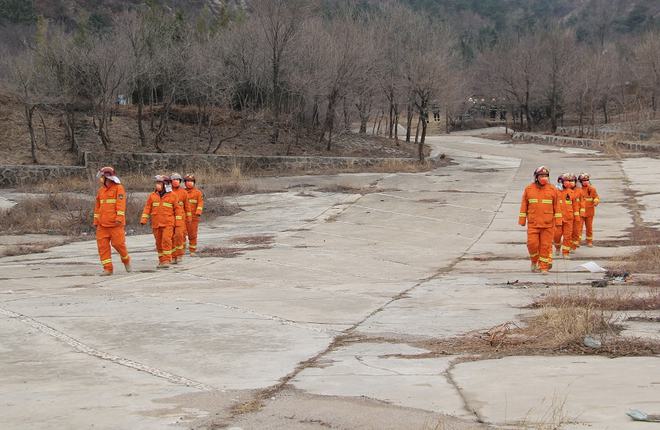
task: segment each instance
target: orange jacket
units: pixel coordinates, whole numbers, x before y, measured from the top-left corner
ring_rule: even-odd
[[[123,185],[111,182],[109,186],[101,186],[97,192],[94,213],[94,225],[104,227],[126,226],[125,212],[126,208],[126,193]]]
[[[562,224],[562,208],[558,194],[557,189],[550,184],[543,186],[532,183],[525,188],[522,199],[519,216],[519,224],[524,226],[527,220],[529,227],[548,228]]]
[[[581,188],[575,188],[573,189],[574,195],[574,201],[577,201],[579,215],[584,216],[585,211],[583,199],[583,193]]]
[[[583,208],[586,209],[582,213],[582,217],[593,217],[595,214],[595,207],[599,204],[600,200],[596,188],[590,185],[587,187],[581,189],[583,197]]]
[[[191,189],[187,189],[187,200],[189,204],[190,212],[190,218],[193,215],[199,216],[202,214],[204,203],[204,199],[203,194],[200,190],[195,187]]]
[[[166,193],[161,196],[158,192],[154,192],[149,195],[142,214],[141,223],[144,224],[151,218],[151,222],[152,228],[167,227],[174,227],[178,221],[184,219],[184,215],[182,207],[178,203],[177,195],[171,192]]]
[[[573,221],[575,217],[579,216],[580,202],[576,198],[576,193],[574,189],[562,189],[557,191],[560,202],[561,201],[560,205],[562,213],[562,222]]]
[[[185,223],[191,219],[191,214],[190,205],[188,201],[188,195],[184,187],[173,188],[172,193],[176,194],[178,201],[178,205],[182,208],[184,215],[183,219],[177,220],[176,225],[177,227],[181,227],[185,226]]]

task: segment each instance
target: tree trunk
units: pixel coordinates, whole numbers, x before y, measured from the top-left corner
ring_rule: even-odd
[[[138,130],[138,134],[141,146],[144,147],[146,144],[146,140],[142,122],[143,112],[143,106],[144,102],[143,97],[143,91],[142,86],[139,80],[138,81],[137,89],[138,93],[137,120]]]
[[[32,161],[34,164],[38,164],[37,153],[37,148],[35,135],[33,125],[33,116],[36,106],[28,106],[27,103],[24,107],[24,113],[27,127],[30,135],[31,153]]]
[[[413,113],[412,104],[408,103],[407,107],[406,130],[406,137],[405,141],[410,143],[411,139],[411,132],[413,117]]]
[[[155,89],[152,87],[150,90],[150,131],[153,133],[155,131],[154,116],[154,93]]]
[[[418,119],[417,125],[416,128],[415,140],[413,141],[416,143],[418,143],[419,139],[420,126],[421,122],[421,115]]]
[[[39,115],[43,133],[44,137],[44,143],[46,147],[49,147],[49,142],[47,130],[44,119],[41,113],[37,110],[38,115]]]
[[[422,120],[422,126],[421,137],[418,144],[418,153],[420,162],[424,162],[424,146],[427,129],[427,119],[423,117]]]
[[[389,111],[389,117],[388,129],[389,129],[388,133],[388,137],[391,139],[393,136],[394,115],[394,104],[391,100],[390,102]]]
[[[350,112],[349,112],[347,99],[345,96],[343,99],[343,110],[344,126],[344,130],[348,132],[350,131]]]
[[[394,136],[397,146],[399,145],[398,129],[399,115],[398,108],[395,104],[394,117]]]
[[[604,123],[607,124],[608,124],[608,115],[607,102],[603,102],[602,105],[601,105],[604,116]]]
[[[332,136],[334,125],[335,108],[337,101],[337,92],[334,90],[328,98],[328,105],[326,114],[326,118],[323,132],[321,135],[321,142],[323,139],[326,130],[328,133],[328,139],[326,149],[327,151],[331,151],[332,145]]]
[[[277,144],[280,132],[280,123],[279,125],[280,117],[280,90],[281,90],[279,81],[280,63],[280,58],[277,52],[277,47],[274,43],[273,47],[272,68],[272,78],[273,94],[272,111],[273,115],[272,126],[273,128],[271,136],[271,144]]]

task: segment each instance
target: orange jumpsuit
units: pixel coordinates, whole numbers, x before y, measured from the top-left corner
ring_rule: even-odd
[[[130,263],[130,259],[125,242],[125,227],[126,193],[123,185],[108,181],[109,185],[99,188],[96,198],[94,213],[94,224],[96,227],[96,237],[98,250],[101,262],[105,271],[110,272],[114,271],[111,256],[111,244],[119,254],[122,261],[125,265]]]
[[[586,239],[587,245],[593,245],[593,221],[595,214],[595,207],[599,204],[600,200],[595,187],[590,185],[585,188],[582,188],[583,198],[583,204],[584,212],[581,213],[586,230]]]
[[[539,269],[548,271],[552,266],[552,245],[555,225],[560,227],[563,219],[557,191],[555,187],[549,184],[542,186],[534,182],[525,188],[522,199],[519,216],[519,224],[523,226],[527,223],[528,229],[527,246],[532,264],[536,264]]]
[[[176,194],[169,192],[162,195],[158,192],[152,192],[148,198],[143,211],[141,223],[146,224],[147,220],[151,219],[151,224],[156,243],[160,264],[167,264],[171,262],[173,251],[174,253],[172,241],[176,218],[183,219],[183,209],[178,204],[178,200]]]
[[[581,235],[583,223],[582,216],[585,210],[583,206],[583,193],[581,188],[573,188],[574,196],[574,202],[577,202],[577,206],[576,206],[578,214],[574,213],[573,230],[572,234],[573,238],[571,249],[573,250],[577,249],[580,245],[582,239]]]
[[[177,215],[173,235],[173,257],[182,259],[185,253],[186,233],[186,223],[191,219],[190,210],[190,205],[188,201],[188,195],[185,188],[181,187],[173,188],[172,194],[176,194],[178,201],[178,205],[183,209],[183,215],[180,219]]]
[[[557,191],[560,202],[560,205],[562,213],[562,225],[555,228],[554,245],[558,252],[561,248],[561,253],[565,256],[569,255],[572,248],[573,240],[573,231],[574,219],[579,216],[579,211],[580,207],[575,198],[575,191],[572,189],[562,189]]]
[[[198,188],[194,187],[186,190],[187,192],[190,213],[187,214],[188,219],[187,226],[187,233],[189,241],[189,251],[194,254],[197,250],[198,227],[201,214],[202,214],[204,203],[203,193]]]

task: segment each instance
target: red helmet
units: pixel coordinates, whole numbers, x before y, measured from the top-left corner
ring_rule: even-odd
[[[183,181],[189,181],[196,182],[196,178],[195,178],[194,174],[186,174],[183,179],[185,180]]]
[[[543,166],[539,166],[534,172],[534,177],[537,178],[537,177],[542,175],[549,176],[550,171],[549,170],[547,167]]]
[[[99,178],[103,176],[109,178],[117,175],[113,167],[106,166],[108,167],[102,167],[97,173],[97,177],[99,177]]]
[[[558,178],[557,182],[560,183],[564,182],[565,181],[571,181],[572,174],[570,173],[562,173]]]
[[[588,181],[590,180],[590,176],[589,173],[583,172],[578,176],[578,180],[581,182],[584,181]]]

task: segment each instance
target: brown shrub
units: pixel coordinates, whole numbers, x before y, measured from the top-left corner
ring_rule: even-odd
[[[650,290],[644,294],[635,294],[632,292],[625,292],[617,291],[613,293],[606,291],[601,292],[596,290],[583,293],[565,294],[553,293],[531,304],[529,308],[544,308],[548,307],[567,308],[589,308],[593,309],[615,311],[638,310],[660,310],[660,291]]]
[[[613,264],[618,270],[622,270],[634,273],[660,273],[660,246],[656,245],[649,245],[629,256],[614,260]]]

